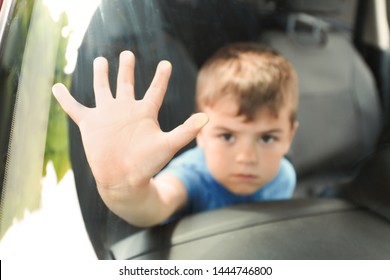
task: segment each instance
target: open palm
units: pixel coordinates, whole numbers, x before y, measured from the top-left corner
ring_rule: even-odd
[[[81,132],[83,143],[87,158],[99,188],[107,189],[125,187],[136,187],[146,185],[150,180],[174,155],[179,149],[188,143],[195,137],[199,130],[207,121],[207,116],[202,113],[191,116],[186,122],[170,132],[161,131],[157,119],[159,110],[166,92],[171,71],[171,64],[166,61],[161,61],[158,66],[153,80],[143,99],[137,101],[134,96],[134,69],[135,59],[133,54],[127,50],[121,53],[118,73],[116,98],[111,94],[108,78],[108,61],[101,57],[94,60],[94,88],[96,103],[96,108],[88,108],[77,102],[63,84],[57,84],[53,86],[53,92],[62,107],[78,126]]]

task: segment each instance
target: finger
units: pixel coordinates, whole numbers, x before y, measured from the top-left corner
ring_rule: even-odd
[[[117,81],[117,98],[128,97],[134,99],[134,76],[135,58],[133,53],[129,51],[123,51],[120,55],[119,67]]]
[[[96,106],[106,103],[108,100],[112,99],[112,95],[110,89],[108,75],[108,63],[106,59],[102,57],[99,57],[94,60],[93,66],[94,68],[94,78],[93,80],[95,96]]]
[[[75,100],[68,90],[63,84],[57,83],[52,88],[52,90],[53,94],[63,109],[76,124],[78,125],[82,119],[84,114],[88,108],[84,106]]]
[[[144,100],[154,105],[157,113],[160,108],[164,98],[167,88],[172,69],[170,62],[166,61],[162,61],[158,64],[155,75],[148,90],[147,91],[144,97]]]
[[[189,118],[181,125],[177,127],[173,130],[171,132],[167,133],[167,137],[169,137],[169,142],[173,153],[175,153],[190,142],[190,141],[194,139],[199,132],[202,127],[208,122],[208,116],[204,113],[198,113],[193,115]]]

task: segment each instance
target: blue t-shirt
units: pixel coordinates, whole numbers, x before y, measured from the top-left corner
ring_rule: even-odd
[[[168,165],[162,172],[168,172],[176,176],[183,184],[187,192],[187,204],[184,210],[180,212],[179,216],[190,214],[223,207],[241,203],[257,201],[272,200],[279,200],[291,198],[296,184],[296,174],[294,168],[287,159],[283,158],[278,172],[274,179],[254,193],[250,195],[238,195],[231,192],[213,178],[207,166],[203,152],[201,148],[195,147],[185,152],[171,161]]]

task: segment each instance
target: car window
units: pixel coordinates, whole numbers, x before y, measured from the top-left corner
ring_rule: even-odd
[[[53,0],[14,0],[1,2],[0,33],[0,183],[1,190],[0,219],[0,258],[21,255],[36,257],[37,251],[44,255],[72,255],[81,258],[109,258],[108,248],[118,241],[139,231],[113,215],[104,205],[97,192],[96,185],[86,160],[78,128],[68,118],[51,95],[51,88],[54,83],[61,82],[67,85],[75,98],[86,106],[94,107],[92,84],[92,64],[94,57],[103,56],[109,60],[109,75],[112,92],[115,92],[115,81],[117,73],[119,52],[128,48],[136,54],[136,75],[135,93],[137,98],[142,98],[153,76],[157,63],[164,58],[173,63],[173,71],[166,97],[159,113],[160,126],[165,131],[169,131],[184,121],[194,110],[194,93],[197,70],[214,51],[229,42],[259,40],[262,30],[285,28],[285,16],[290,6],[276,6],[274,1],[238,0],[221,1],[213,0],[162,0],[158,1],[112,0],[57,1]],[[295,11],[317,16],[348,35],[353,31],[355,1],[349,1],[337,15],[310,10]]]

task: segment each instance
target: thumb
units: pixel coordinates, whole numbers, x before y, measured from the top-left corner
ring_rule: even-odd
[[[197,113],[188,118],[182,125],[180,125],[166,135],[169,137],[169,141],[174,153],[183,147],[196,137],[200,130],[208,121],[208,116],[204,113]]]

